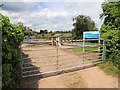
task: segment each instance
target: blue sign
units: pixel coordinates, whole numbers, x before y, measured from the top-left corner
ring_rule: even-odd
[[[99,39],[100,37],[99,32],[97,31],[90,31],[86,32],[83,32],[83,36],[84,40],[85,38],[90,39]]]

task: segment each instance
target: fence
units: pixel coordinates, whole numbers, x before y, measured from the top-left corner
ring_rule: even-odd
[[[28,77],[34,76],[41,75],[41,77],[45,77],[53,75],[56,75],[62,73],[78,70],[92,66],[96,65],[97,64],[102,62],[105,58],[105,45],[104,40],[96,39],[89,39],[85,40],[85,43],[83,47],[83,41],[84,40],[73,40],[70,42],[62,42],[62,46],[60,46],[58,45],[58,41],[56,42],[56,46],[50,45],[51,41],[38,41],[34,39],[35,40],[32,40],[26,41],[22,43],[21,48],[22,68],[22,76],[23,78]],[[83,52],[83,48],[84,48],[84,51],[86,52]]]

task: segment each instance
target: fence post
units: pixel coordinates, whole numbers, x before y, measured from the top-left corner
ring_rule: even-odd
[[[85,39],[83,39],[83,54],[85,51]]]
[[[99,38],[98,43],[98,52],[99,58],[101,61],[101,57],[103,59],[101,56],[103,55],[101,53],[104,51],[100,50],[103,49],[103,41]],[[101,47],[102,47],[102,48],[101,48]]]
[[[103,60],[107,59],[106,58],[106,44],[104,39],[103,41]]]
[[[57,58],[56,62],[57,64],[57,71],[58,69],[58,40],[56,40],[56,43],[57,55],[56,54]]]
[[[83,39],[83,58],[82,56],[83,60],[83,67],[85,64],[85,60],[84,56],[85,52],[85,39]]]

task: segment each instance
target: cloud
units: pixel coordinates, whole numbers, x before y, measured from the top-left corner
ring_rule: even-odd
[[[49,10],[48,8],[44,8],[42,11],[31,14],[31,17],[44,17],[51,18],[59,16],[64,16],[64,17],[69,15],[69,13],[64,11],[59,11],[61,12],[55,11],[57,12]]]
[[[3,1],[6,2],[96,2],[97,1],[98,2],[105,1],[103,0],[1,0],[3,3]],[[118,0],[113,0],[115,1],[116,1]],[[111,1],[112,1],[112,0],[111,0]]]
[[[10,11],[15,12],[21,12],[32,11],[36,11],[37,9],[41,9],[43,8],[39,6],[37,2],[3,2],[3,5],[2,10]]]
[[[33,28],[35,26],[36,31],[39,31],[41,29],[48,29],[49,31],[54,30],[52,31],[59,30],[71,30],[72,24],[72,18],[77,16],[81,14],[89,16],[96,22],[96,26],[100,28],[101,22],[98,18],[99,18],[99,15],[102,11],[100,5],[101,7],[101,3],[99,2],[78,2],[80,3],[73,2],[75,3],[67,2],[63,3],[63,2],[32,2],[19,2],[21,3],[15,2],[5,2],[4,5],[3,10],[0,12],[4,15],[8,16],[10,19],[12,23],[16,24],[18,21],[22,21],[25,25],[30,27]]]

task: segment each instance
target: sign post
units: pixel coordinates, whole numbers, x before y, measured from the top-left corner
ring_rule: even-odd
[[[83,54],[85,51],[85,39],[99,39],[100,37],[99,31],[85,31],[87,32],[83,32]]]

